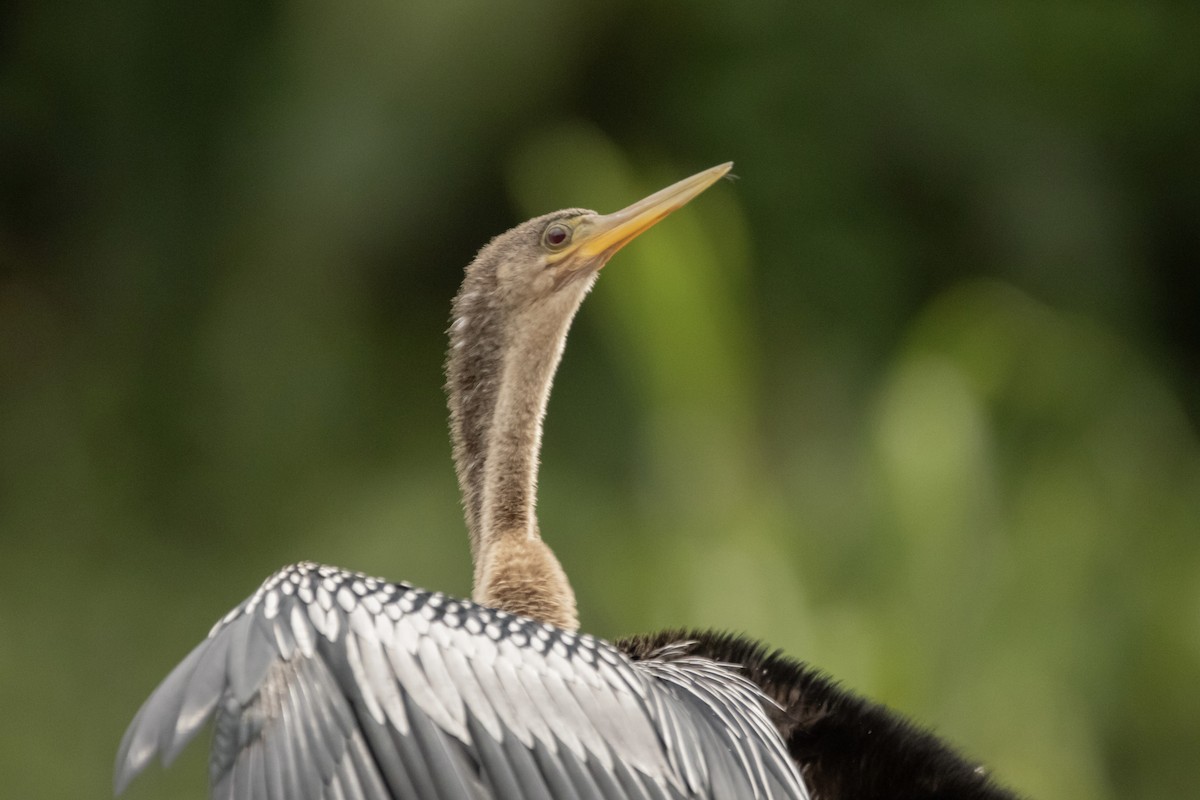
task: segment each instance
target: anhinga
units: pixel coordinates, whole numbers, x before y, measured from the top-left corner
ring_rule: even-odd
[[[745,640],[712,632],[669,632],[610,644],[579,632],[574,595],[560,565],[541,537],[533,510],[543,414],[571,321],[601,268],[619,248],[706,189],[732,167],[725,163],[677,183],[611,215],[571,208],[532,219],[490,241],[469,266],[454,305],[446,370],[455,461],[475,565],[473,602],[307,562],[282,569],[224,618],[152,694],[131,723],[119,748],[114,784],[118,794],[156,755],[169,764],[209,719],[216,717],[209,771],[213,798],[304,798],[1011,798],[976,766],[882,707],[854,697],[802,665]]]

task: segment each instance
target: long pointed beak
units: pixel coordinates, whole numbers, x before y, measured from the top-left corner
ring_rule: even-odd
[[[598,260],[597,268],[603,265],[616,251],[674,211],[686,204],[726,174],[732,167],[732,162],[726,162],[679,181],[615,213],[599,216],[585,224],[577,234],[571,255],[572,259],[585,263],[594,263]]]

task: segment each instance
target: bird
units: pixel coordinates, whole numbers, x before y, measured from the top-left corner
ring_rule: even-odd
[[[453,452],[474,568],[472,598],[463,599],[308,561],[282,568],[223,618],[150,695],[129,725],[117,751],[113,789],[118,796],[156,757],[168,766],[211,720],[213,735],[208,768],[211,797],[231,800],[293,798],[797,798],[947,798],[1012,800],[1017,797],[949,745],[882,705],[855,695],[816,669],[747,638],[719,632],[673,630],[610,642],[580,631],[576,600],[564,569],[540,534],[535,511],[539,455],[546,404],[572,321],[600,272],[618,250],[727,175],[733,163],[723,163],[679,181],[609,215],[572,207],[533,218],[490,240],[468,266],[452,308],[445,372]]]

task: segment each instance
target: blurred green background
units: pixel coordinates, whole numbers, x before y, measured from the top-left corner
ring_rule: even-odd
[[[485,240],[530,215],[573,204],[609,211],[695,171],[732,158],[739,181],[721,184],[616,257],[579,315],[550,407],[541,486],[541,527],[573,578],[586,630],[610,637],[667,626],[714,626],[752,633],[931,725],[1033,798],[1181,798],[1200,785],[1200,265],[1200,6],[1184,4],[625,2],[598,4],[369,1],[356,4],[25,0],[0,11],[0,767],[7,797],[106,797],[117,740],[143,698],[219,617],[281,564],[310,558],[457,593],[469,592],[469,559],[449,453],[440,370],[449,305],[464,266]],[[202,743],[173,770],[145,775],[130,798],[205,796]]]

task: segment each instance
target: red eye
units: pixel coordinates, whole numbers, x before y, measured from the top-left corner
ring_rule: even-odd
[[[569,227],[560,223],[554,223],[547,227],[543,236],[543,241],[548,248],[555,249],[560,248],[569,242],[571,235],[571,231]]]

